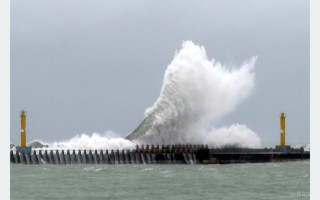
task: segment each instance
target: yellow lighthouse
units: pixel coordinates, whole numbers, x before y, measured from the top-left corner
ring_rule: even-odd
[[[21,147],[25,147],[26,145],[26,114],[24,110],[22,110],[21,113],[20,118],[21,116]]]
[[[285,138],[286,131],[285,128],[285,120],[286,116],[285,115],[283,111],[280,116],[280,145],[276,145],[276,149],[274,150],[279,151],[283,153],[287,153],[291,151],[291,147],[288,145],[286,145]]]
[[[285,115],[282,111],[280,118],[280,131],[281,129],[280,136],[280,146],[285,146]]]
[[[31,153],[31,151],[32,147],[30,146],[26,146],[26,112],[23,110],[22,110],[20,115],[21,123],[21,133],[20,131],[21,137],[21,146],[18,146],[16,147],[17,151],[24,153]]]

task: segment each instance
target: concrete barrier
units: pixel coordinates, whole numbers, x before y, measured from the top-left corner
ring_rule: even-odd
[[[302,149],[287,149],[288,152],[281,152],[277,149],[268,148],[262,149],[254,149],[234,148],[230,147],[221,149],[209,149],[208,145],[198,144],[184,144],[162,145],[148,145],[136,145],[135,150],[123,150],[119,151],[119,149],[109,151],[107,150],[71,150],[48,150],[35,150],[26,153],[22,151],[21,152],[10,150],[10,164],[59,164],[63,165],[68,164],[224,164],[235,163],[258,162],[274,162],[300,160],[310,159],[310,152],[306,152]]]

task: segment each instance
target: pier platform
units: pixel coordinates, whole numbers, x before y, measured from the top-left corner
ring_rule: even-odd
[[[162,145],[161,147],[158,145],[137,145],[136,149],[130,150],[90,150],[58,150],[38,149],[31,152],[17,151],[10,150],[10,162],[13,164],[221,164],[244,163],[278,162],[304,160],[310,159],[310,152],[306,151],[302,148],[298,149],[290,148],[288,145],[285,149],[281,148],[275,148],[253,149],[230,147],[222,148],[218,149],[208,148],[208,145],[190,144],[178,144],[174,145]]]

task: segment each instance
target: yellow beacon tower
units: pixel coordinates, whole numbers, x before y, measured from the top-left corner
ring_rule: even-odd
[[[21,113],[20,118],[21,116],[21,147],[26,147],[26,114],[24,110],[22,110]]]
[[[282,111],[280,118],[280,130],[281,128],[280,137],[280,146],[285,146],[285,115]]]
[[[16,146],[17,151],[23,153],[31,153],[32,147],[30,146],[26,146],[26,112],[23,110],[22,110],[20,115],[21,123],[21,146]]]

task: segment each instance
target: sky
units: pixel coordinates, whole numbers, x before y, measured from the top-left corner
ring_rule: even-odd
[[[261,138],[262,145],[279,145],[280,135],[280,112],[286,112],[286,136],[287,144],[304,144],[310,142],[310,50],[309,1],[248,1],[142,1],[89,1],[81,0],[61,1],[43,1],[37,0],[25,1],[11,0],[11,23],[10,111],[10,142],[16,144],[20,142],[20,122],[19,111],[24,108],[27,112],[27,141],[38,139],[49,142],[66,140],[80,133],[103,133],[110,130],[125,136],[137,127],[144,117],[145,110],[154,104],[160,93],[165,70],[172,60],[176,51],[180,49],[183,41],[190,40],[205,47],[209,59],[214,59],[228,66],[238,66],[253,56],[258,55],[255,69],[256,77],[256,87],[254,93],[237,108],[234,112],[214,123],[215,128],[236,123],[245,124]]]

